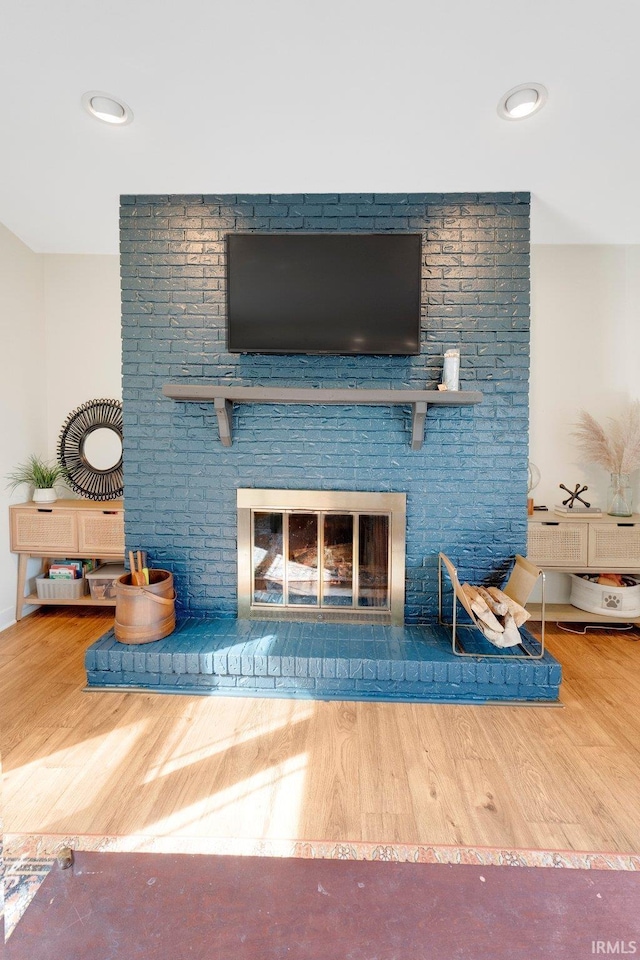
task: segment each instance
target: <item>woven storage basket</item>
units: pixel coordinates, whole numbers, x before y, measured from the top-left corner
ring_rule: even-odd
[[[87,594],[87,582],[84,578],[74,579],[50,579],[47,575],[43,574],[36,577],[36,591],[39,599],[54,600],[66,599],[71,600],[80,599]]]
[[[115,636],[118,641],[128,644],[137,644],[151,642],[161,639],[172,633],[175,628],[175,593],[173,577],[170,571],[151,569],[149,573],[150,583],[144,586],[131,585],[131,574],[125,574],[116,580],[116,595]]]
[[[635,586],[617,587],[592,582],[578,575],[571,574],[571,590],[570,601],[572,605],[588,612],[624,619],[633,619],[640,616],[640,579]]]

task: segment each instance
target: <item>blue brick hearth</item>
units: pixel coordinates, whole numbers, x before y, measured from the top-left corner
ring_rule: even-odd
[[[482,653],[495,652],[474,628],[459,628],[467,649],[480,655],[476,658],[459,658],[451,652],[450,633],[442,626],[407,626],[403,628],[374,625],[253,621],[222,619],[180,621],[174,635],[146,645],[128,645],[117,642],[112,630],[87,650],[86,663],[89,689],[111,688],[147,689],[160,692],[307,698],[435,702],[487,702],[498,701],[557,702],[561,667],[548,653],[542,660],[517,660],[509,650],[500,660],[482,658]],[[533,650],[531,636],[523,630],[523,646]]]

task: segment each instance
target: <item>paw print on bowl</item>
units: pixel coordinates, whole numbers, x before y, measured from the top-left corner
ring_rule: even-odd
[[[622,598],[619,594],[604,594],[602,600],[603,606],[608,609],[617,609],[621,606],[621,602]]]

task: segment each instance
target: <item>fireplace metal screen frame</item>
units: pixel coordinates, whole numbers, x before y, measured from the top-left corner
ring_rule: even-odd
[[[400,626],[404,624],[406,544],[406,494],[372,492],[241,488],[237,490],[237,514],[238,618],[243,619],[262,619],[376,622]],[[359,608],[299,607],[253,604],[253,551],[252,516],[253,512],[326,512],[379,515],[383,514],[389,517],[389,608],[382,610]]]

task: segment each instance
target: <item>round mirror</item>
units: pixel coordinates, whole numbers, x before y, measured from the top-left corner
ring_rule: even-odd
[[[123,495],[122,444],[122,404],[119,400],[102,399],[87,402],[70,414],[62,428],[58,442],[58,458],[65,471],[67,484],[77,493],[92,500],[107,500],[119,498]]]
[[[92,469],[103,472],[113,470],[120,462],[122,458],[122,437],[118,432],[109,427],[98,427],[86,435],[82,447],[82,454],[87,465]]]

